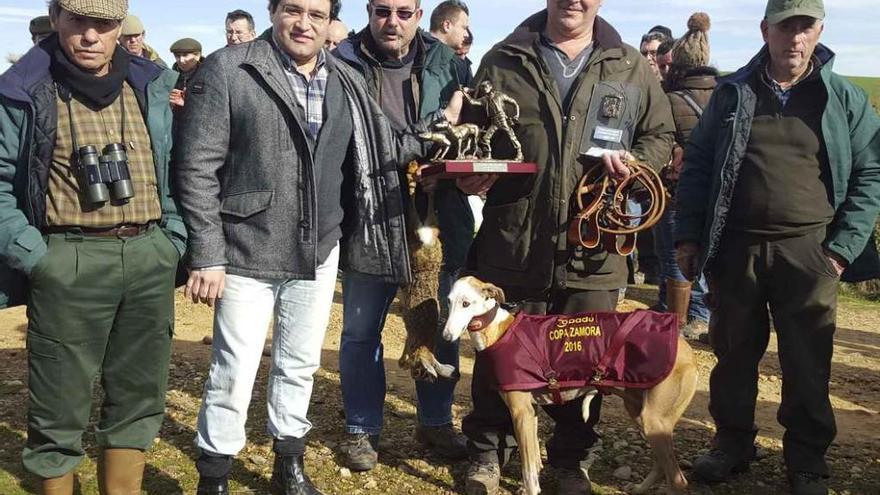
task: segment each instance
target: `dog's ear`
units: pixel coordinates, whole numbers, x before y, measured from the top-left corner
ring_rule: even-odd
[[[504,291],[500,288],[490,283],[485,283],[482,287],[482,291],[487,300],[490,298],[495,299],[497,303],[502,304],[506,303]]]

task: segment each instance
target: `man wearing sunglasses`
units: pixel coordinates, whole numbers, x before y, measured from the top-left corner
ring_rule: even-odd
[[[446,105],[458,87],[455,52],[418,28],[423,15],[419,0],[371,0],[367,5],[369,25],[340,44],[335,54],[364,75],[369,90],[397,131],[405,129]],[[377,464],[376,448],[382,427],[386,387],[381,334],[389,307],[397,292],[398,285],[364,273],[346,270],[343,282],[344,316],[340,358],[340,369],[347,431],[352,437],[343,447],[344,462],[353,470],[367,471]],[[441,273],[440,301],[445,301],[453,276],[463,264],[473,235],[473,215],[466,197],[451,184],[440,184],[434,194],[445,263]],[[415,433],[418,440],[446,457],[461,458],[466,457],[466,444],[463,436],[453,428],[451,410],[455,382],[446,381],[437,384],[417,383],[419,425]],[[458,345],[438,342],[436,354],[440,362],[458,365]]]

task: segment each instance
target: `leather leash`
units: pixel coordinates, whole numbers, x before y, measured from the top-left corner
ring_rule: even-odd
[[[626,163],[632,172],[626,180],[618,181],[608,176],[602,164],[596,164],[589,169],[580,180],[575,193],[577,207],[579,211],[571,221],[567,236],[569,244],[593,250],[601,245],[605,251],[623,256],[627,256],[635,250],[637,234],[651,228],[659,222],[666,208],[667,194],[660,176],[647,164],[636,161],[631,161]],[[627,212],[627,201],[632,196],[637,185],[641,185],[649,198],[648,208],[639,215],[631,214]]]

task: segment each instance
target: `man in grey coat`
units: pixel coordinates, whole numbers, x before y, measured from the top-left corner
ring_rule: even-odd
[[[199,494],[228,494],[227,480],[232,458],[244,447],[246,414],[268,327],[275,322],[268,390],[268,427],[276,456],[272,479],[273,493],[320,494],[303,472],[304,437],[311,428],[307,412],[339,268],[369,273],[397,284],[410,280],[397,166],[424,153],[414,135],[395,135],[379,108],[367,95],[363,78],[322,49],[327,37],[331,8],[338,0],[269,0],[272,28],[251,43],[227,47],[210,56],[189,85],[187,105],[178,129],[182,144],[176,149],[178,192],[188,230],[193,234],[189,260],[190,274],[186,292],[194,300],[216,305],[213,358],[198,420]],[[414,127],[416,132],[427,130],[428,120]],[[445,116],[457,121],[457,110]]]

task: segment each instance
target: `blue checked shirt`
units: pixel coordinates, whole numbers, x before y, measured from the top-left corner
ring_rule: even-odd
[[[294,93],[296,101],[303,110],[306,116],[306,127],[311,137],[316,141],[324,122],[324,113],[323,109],[328,76],[325,53],[323,49],[319,52],[316,67],[310,79],[298,71],[294,60],[282,50],[278,48],[279,44],[275,42],[276,50]]]

